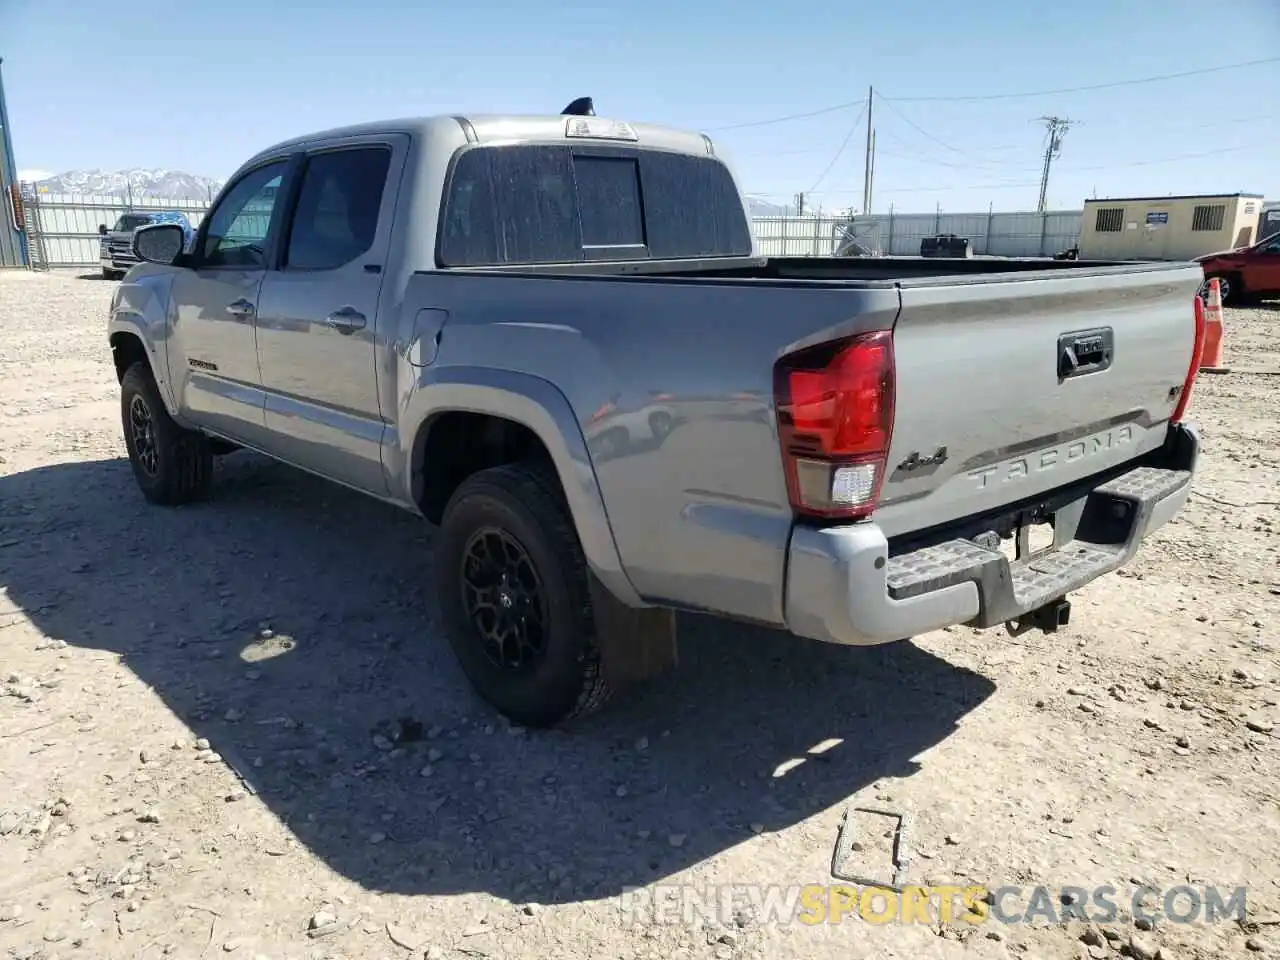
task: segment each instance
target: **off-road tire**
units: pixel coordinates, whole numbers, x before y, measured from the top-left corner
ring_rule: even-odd
[[[168,414],[149,366],[139,360],[130,366],[121,381],[122,426],[126,445],[136,481],[147,500],[155,504],[171,506],[201,501],[208,497],[212,484],[213,458],[211,444],[203,435],[179,426]],[[148,470],[140,460],[138,445],[131,417],[135,402],[143,403],[150,417],[152,441],[154,445],[154,470]]]
[[[479,695],[510,720],[529,727],[545,727],[590,713],[604,704],[611,693],[603,677],[589,590],[588,571],[577,534],[558,482],[544,467],[521,463],[486,469],[471,476],[458,487],[445,508],[435,551],[436,588],[449,641],[463,671]],[[515,674],[492,662],[484,651],[480,636],[467,612],[463,594],[463,566],[468,542],[478,530],[495,527],[512,537],[523,547],[539,578],[549,616],[545,651],[529,674]]]

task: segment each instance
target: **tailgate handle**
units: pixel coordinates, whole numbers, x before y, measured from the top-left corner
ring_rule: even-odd
[[[1059,382],[1074,377],[1102,371],[1110,367],[1114,353],[1114,341],[1113,330],[1108,327],[1062,334],[1058,339],[1057,366]]]

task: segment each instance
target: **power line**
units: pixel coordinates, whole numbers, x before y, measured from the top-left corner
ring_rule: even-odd
[[[900,110],[890,101],[877,95],[881,102],[899,119],[905,123],[921,136],[940,147],[960,157],[967,159],[970,166],[983,166],[989,168],[1007,167],[1011,161],[999,161],[983,159],[974,154],[956,147],[939,138],[913,121]],[[941,166],[955,166],[942,161],[932,161]],[[1013,148],[988,147],[988,151]],[[898,139],[890,133],[891,138]],[[1018,161],[1012,161],[1016,166]]]
[[[912,120],[888,100],[881,98],[881,102],[897,117],[921,136],[940,147],[967,160],[968,167],[985,167],[994,173],[1003,168],[1024,166],[1019,161],[1006,159],[1002,161],[986,160],[950,144],[931,133]],[[961,165],[939,160],[930,160],[933,165],[957,168]],[[1015,149],[1013,148],[987,147],[988,151]],[[890,134],[893,139],[897,139]]]
[[[721,132],[770,125],[777,123],[820,116],[859,106],[865,106],[865,101],[860,100],[835,105],[808,112],[788,115],[769,119],[753,121],[718,127],[707,128],[707,132]]]
[[[966,96],[893,97],[897,102],[979,102],[1086,92],[1173,80],[1280,62],[1280,57],[1271,57],[1225,65],[1104,83],[1018,93]]]
[[[806,193],[813,193],[828,175],[844,152],[858,128],[860,122],[865,112],[865,108],[853,120],[845,137],[813,185]]]
[[[993,191],[1024,188],[1039,185],[1039,180],[1028,180],[1019,182],[1005,182],[964,185],[901,187],[888,189],[884,191],[888,193],[947,192],[954,190],[976,190],[980,189]]]
[[[1022,168],[1022,160],[983,160],[972,154],[964,155],[972,158],[965,162],[950,162],[931,157],[881,150],[877,152],[885,156],[928,164],[930,166],[969,170],[976,166],[997,174],[1003,169],[1015,172],[1009,168]],[[1081,167],[1073,166],[1054,168],[1066,171],[1094,171],[1137,166],[1144,166],[1252,149],[1255,146],[1237,146],[1159,159]],[[1258,115],[1211,122],[1193,121],[1180,126],[1187,128],[1194,126],[1198,129],[1272,120],[1280,115]],[[921,134],[958,154],[963,153],[958,148],[950,147],[915,124],[910,124]],[[884,131],[890,138],[908,147],[913,146],[890,131]],[[987,148],[993,152],[1017,149],[1011,146],[993,147]],[[1095,124],[1091,121],[1090,126],[1106,126],[1106,122]],[[1180,129],[1178,125],[1169,129]]]
[[[1112,82],[1055,89],[1014,93],[966,96],[936,97],[906,97],[880,98],[897,102],[978,102],[1024,98],[1082,92],[1153,83],[1223,72],[1274,63],[1280,63],[1280,57],[1271,57],[1218,66]],[[860,106],[866,102],[860,99],[836,104],[810,111],[712,128],[707,128],[709,132],[724,131],[763,126],[820,116]]]
[[[1028,154],[1019,158],[1002,161],[966,161],[958,162],[944,161],[917,153],[902,153],[878,149],[879,155],[917,162],[933,167],[973,171],[975,167],[988,170],[993,173],[1012,168],[1021,169],[1034,162],[1036,158]],[[889,131],[883,131],[885,135],[907,146],[911,146],[900,139],[892,136]],[[991,148],[998,151],[1014,148]],[[1036,156],[1040,155],[1038,150]]]
[[[1156,159],[1118,164],[1109,164],[1055,168],[1062,172],[1093,172],[1155,165],[1249,150],[1255,150],[1268,145],[1255,143],[1232,147]],[[908,187],[896,187],[883,192],[944,192],[954,190],[992,189],[996,190],[1038,185],[1040,181],[1004,181],[970,184],[958,184],[939,186],[933,184]],[[820,191],[824,195],[855,193],[853,189]]]
[[[1162,130],[1195,128],[1200,129],[1221,127],[1244,123],[1262,123],[1280,118],[1280,114],[1260,114],[1250,116],[1219,120],[1208,120],[1197,118],[1189,118],[1179,122],[1167,122],[1163,115],[1156,118]],[[1089,120],[1090,128],[1100,127],[1123,126],[1133,128],[1137,126],[1134,118]]]
[[[948,151],[963,156],[969,156],[966,152],[946,143],[922,128],[894,106],[892,101],[885,98],[877,93],[876,97],[889,108],[892,113],[922,136]]]
[[[1064,171],[1085,172],[1137,167],[1161,164],[1243,151],[1269,147],[1271,144],[1254,143],[1230,147],[1151,160],[1130,162],[1118,164],[1107,164],[1078,167],[1066,167],[1058,168]]]
[[[1166,122],[1164,117],[1157,117],[1161,131],[1187,129],[1210,129],[1249,123],[1265,123],[1280,118],[1280,114],[1260,114],[1251,116],[1217,120],[1204,120],[1192,118],[1179,122]],[[814,146],[784,150],[769,150],[731,151],[734,158],[767,156],[774,157],[809,155],[825,152],[833,148],[833,144],[819,144]],[[973,164],[961,164],[947,163],[913,154],[897,154],[877,148],[878,154],[906,159],[915,159],[941,166],[967,169]],[[1089,120],[1090,128],[1122,126],[1133,129],[1139,128],[1135,119],[1105,120]],[[1023,149],[1024,145],[990,145],[983,147],[989,154]],[[893,134],[891,130],[878,131],[878,136],[886,136],[908,147],[914,145]],[[974,161],[986,166],[1003,166],[1016,161]]]

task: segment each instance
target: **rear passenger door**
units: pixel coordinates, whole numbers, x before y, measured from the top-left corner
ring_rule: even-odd
[[[372,493],[387,494],[380,451],[386,429],[377,389],[376,346],[387,334],[379,329],[379,299],[386,267],[398,187],[409,143],[407,134],[343,141],[309,152],[301,168],[277,264],[264,277],[258,304],[258,355],[265,394],[265,419],[272,453],[303,468]]]

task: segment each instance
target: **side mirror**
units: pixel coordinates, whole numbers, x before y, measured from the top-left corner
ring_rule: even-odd
[[[141,226],[135,230],[132,240],[132,252],[142,261],[166,265],[172,265],[184,251],[185,241],[185,232],[179,224],[169,223],[161,223]]]
[[[105,236],[108,232],[108,227],[104,224],[98,224],[98,234],[101,236]]]

